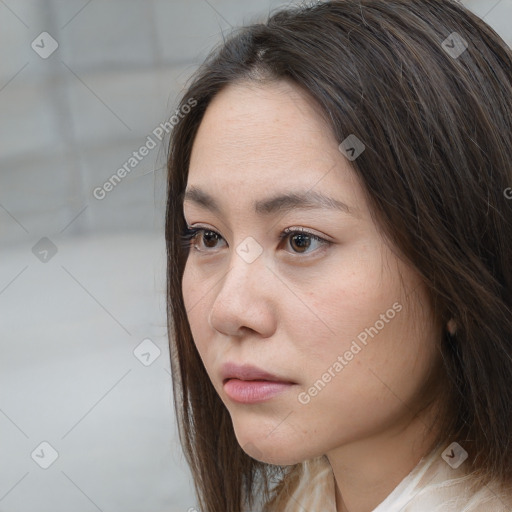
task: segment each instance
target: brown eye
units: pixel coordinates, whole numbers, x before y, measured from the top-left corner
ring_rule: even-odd
[[[195,248],[199,251],[206,252],[217,247],[216,243],[222,239],[221,235],[216,232],[215,231],[203,228],[191,230],[192,235],[191,239]]]
[[[205,246],[211,248],[215,248],[215,242],[219,240],[219,238],[221,238],[219,234],[213,231],[203,230],[203,234],[202,239],[204,243],[205,241]]]
[[[308,250],[314,241],[318,246],[328,246],[331,242],[320,237],[311,232],[308,231],[303,228],[286,228],[280,236],[281,241],[289,238],[292,251],[297,254],[306,254],[315,252],[315,250]]]
[[[188,251],[191,247],[200,252],[209,252],[210,249],[215,248],[215,243],[222,238],[219,234],[212,230],[204,228],[191,228],[187,226],[184,230],[181,237],[183,250],[184,249]],[[206,249],[198,248],[198,239],[203,242]]]
[[[292,248],[295,243],[298,248],[297,252],[301,253],[308,249],[311,244],[311,240],[310,235],[307,235],[303,233],[299,233],[297,234],[293,234],[290,238],[290,246],[291,244]]]

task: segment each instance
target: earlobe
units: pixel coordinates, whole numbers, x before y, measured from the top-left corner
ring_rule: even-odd
[[[452,317],[447,323],[447,329],[450,335],[453,336],[455,335],[457,330],[457,326],[455,321]]]

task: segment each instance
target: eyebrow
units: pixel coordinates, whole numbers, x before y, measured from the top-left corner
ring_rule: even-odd
[[[258,215],[267,216],[280,212],[281,213],[290,211],[294,209],[328,209],[341,211],[350,215],[357,216],[356,210],[339,200],[327,196],[317,191],[310,190],[304,191],[290,192],[254,202],[254,210]],[[214,198],[200,188],[192,186],[184,192],[184,200],[188,200],[202,207],[221,215],[222,209]]]

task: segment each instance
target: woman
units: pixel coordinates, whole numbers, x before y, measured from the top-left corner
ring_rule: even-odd
[[[512,511],[512,442],[512,203],[505,192],[512,184],[512,65],[510,49],[489,26],[454,0],[340,0],[276,12],[264,23],[240,29],[207,59],[183,96],[181,106],[194,103],[173,131],[169,149],[166,230],[168,258],[168,313],[175,406],[182,444],[194,477],[198,501],[203,512],[278,511],[341,512]]]

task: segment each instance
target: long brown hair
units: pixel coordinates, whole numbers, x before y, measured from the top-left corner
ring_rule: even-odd
[[[283,467],[267,465],[248,456],[237,443],[229,414],[210,381],[193,341],[184,305],[181,284],[187,253],[180,238],[186,227],[182,208],[192,146],[203,116],[211,100],[225,85],[242,80],[290,80],[316,102],[340,142],[352,133],[365,143],[366,149],[351,165],[364,187],[376,223],[427,283],[437,317],[444,322],[453,317],[458,327],[454,337],[445,330],[438,344],[443,357],[449,407],[440,419],[439,440],[454,439],[470,450],[471,465],[484,483],[492,478],[505,483],[512,478],[512,203],[505,191],[512,186],[512,62],[510,49],[493,29],[455,0],[339,0],[275,11],[266,22],[238,29],[212,52],[195,74],[179,105],[192,105],[171,133],[168,157],[168,199],[166,217],[168,323],[175,409],[183,448],[193,475],[198,501],[203,512],[239,512],[246,506],[252,507],[255,495],[265,496],[267,502],[293,487],[302,465]],[[272,490],[273,479],[281,479],[283,484]]]

